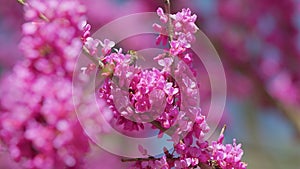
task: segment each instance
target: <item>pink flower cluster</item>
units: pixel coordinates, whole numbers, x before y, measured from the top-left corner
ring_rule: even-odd
[[[300,75],[297,66],[300,62],[299,41],[300,34],[298,21],[296,21],[299,16],[299,2],[289,0],[284,2],[279,0],[274,1],[270,0],[256,1],[251,1],[247,0],[241,1],[230,0],[228,1],[219,1],[215,4],[217,10],[214,11],[203,20],[207,23],[204,29],[213,40],[218,44],[222,50],[223,62],[225,66],[228,77],[230,77],[229,86],[230,93],[240,96],[245,96],[251,93],[260,96],[261,89],[265,90],[272,98],[284,105],[291,106],[296,108],[300,107],[300,92],[299,88],[300,80]],[[277,106],[270,102],[268,98],[261,98],[261,106]],[[246,83],[237,87],[236,82],[241,82]],[[282,10],[284,8],[287,10]]]
[[[82,154],[86,152],[89,148],[87,137],[84,134],[77,120],[73,107],[71,81],[67,79],[55,76],[45,75],[37,75],[30,70],[26,65],[20,64],[14,67],[14,73],[3,79],[0,92],[1,93],[0,112],[1,110],[0,119],[0,134],[1,140],[5,143],[12,158],[17,161],[22,163],[25,168],[45,168],[49,169],[56,168],[71,168],[76,166],[80,166]]]
[[[121,125],[124,124],[124,129],[131,130],[138,130],[139,126],[143,129],[144,125],[140,122],[147,121],[158,120],[164,128],[168,129],[173,124],[175,119],[177,118],[180,101],[180,95],[178,87],[170,75],[166,72],[162,72],[155,68],[148,70],[140,70],[142,69],[131,64],[133,57],[128,54],[125,55],[119,52],[117,53],[113,53],[103,58],[103,63],[106,65],[113,65],[113,70],[112,71],[114,75],[111,79],[107,79],[104,85],[99,89],[100,93],[100,97],[106,100],[107,104],[112,108],[115,115],[115,119],[117,119],[117,124]],[[165,107],[161,106],[165,104]]]
[[[160,157],[154,157],[146,159],[138,160],[136,162],[131,168],[161,168],[165,169],[172,168],[180,169],[185,168],[194,168],[198,167],[203,168],[209,168],[207,167],[229,169],[233,168],[238,169],[246,169],[247,165],[240,161],[244,151],[241,148],[241,144],[237,145],[236,146],[235,139],[233,145],[229,144],[225,145],[222,144],[224,137],[222,133],[218,141],[214,141],[210,144],[204,140],[205,133],[206,133],[210,130],[205,121],[205,116],[202,115],[200,109],[197,104],[197,99],[198,93],[196,89],[197,84],[193,77],[193,72],[183,65],[185,64],[183,57],[181,62],[175,64],[179,67],[175,71],[175,75],[176,83],[179,87],[179,91],[182,96],[188,99],[182,99],[180,106],[180,112],[187,111],[184,113],[178,113],[179,118],[181,119],[179,123],[186,127],[191,125],[192,129],[182,138],[176,139],[176,134],[172,136],[174,143],[174,149],[171,154],[168,150],[164,150],[164,155]],[[194,24],[196,17],[194,14],[192,17],[189,9],[184,9],[182,12],[175,15],[170,15],[170,18],[164,14],[160,7],[157,12],[162,22],[167,23],[169,19],[173,19],[171,23],[173,23],[172,28],[175,32],[174,40],[171,40],[170,45],[170,49],[168,53],[174,56],[180,56],[185,52],[187,48],[190,48],[194,37],[191,33],[195,33],[198,29]],[[168,54],[157,57],[159,58],[160,64],[166,68],[162,70],[171,70],[165,67],[167,67],[171,66],[166,58],[162,58]],[[158,30],[161,34],[159,35],[158,40],[165,38],[163,34],[170,28],[163,28],[156,24],[154,28]],[[184,121],[185,116],[190,118],[188,119],[194,119],[193,124],[189,124],[190,121]],[[181,47],[181,49],[173,47],[177,40],[185,43],[177,43],[177,47]],[[177,132],[183,131],[182,125],[178,125]],[[181,140],[178,142],[175,140]]]
[[[83,26],[85,22],[85,18],[83,14],[85,13],[85,7],[76,1],[68,0],[45,1],[41,0],[30,0],[24,6],[25,11],[24,15],[27,22],[22,25],[23,37],[20,44],[20,48],[26,58],[30,59],[30,68],[35,71],[49,75],[54,74],[61,76],[67,76],[71,78],[77,57],[81,50],[82,46],[81,38]]]
[[[14,67],[12,74],[6,76],[2,81],[0,89],[1,96],[0,103],[0,138],[7,147],[8,152],[14,160],[20,162],[24,168],[40,169],[67,168],[80,168],[83,161],[83,156],[89,149],[88,138],[84,133],[77,119],[72,98],[72,83],[71,79],[77,56],[82,48],[82,39],[85,8],[77,0],[55,0],[51,1],[37,0],[28,0],[25,4],[25,18],[27,21],[23,26],[23,36],[20,47],[26,59],[18,64]]]
[[[232,146],[231,144],[222,145],[224,144],[222,144],[224,137],[222,134],[218,140],[219,141],[213,141],[210,147],[208,148],[210,148],[212,152],[212,156],[211,160],[215,161],[221,168],[229,169],[234,168],[240,169],[244,169],[246,168],[246,164],[242,162],[241,161],[243,155],[243,151],[241,148],[241,144],[236,145],[236,141],[234,138]]]
[[[194,13],[193,16],[190,9],[182,9],[182,11],[175,14],[171,14],[168,18],[168,15],[164,13],[162,8],[158,8],[157,12],[160,17],[161,22],[166,26],[162,26],[158,24],[154,24],[153,26],[156,31],[160,33],[159,37],[157,39],[157,44],[159,44],[162,40],[164,45],[166,43],[169,35],[171,37],[169,53],[172,55],[180,57],[187,49],[191,48],[191,44],[195,39],[194,34],[198,29],[198,28],[195,23],[197,17]]]
[[[169,135],[174,144],[174,152],[164,149],[161,157],[150,157],[136,161],[132,168],[177,168],[175,169],[209,166],[213,168],[226,168],[246,169],[246,164],[240,161],[244,151],[234,141],[233,145],[222,145],[223,136],[217,141],[210,143],[204,140],[205,134],[209,132],[209,127],[199,105],[199,86],[192,68],[192,56],[189,51],[198,29],[195,23],[197,16],[192,14],[190,9],[184,9],[176,14],[165,14],[160,7],[157,12],[164,26],[154,24],[154,28],[160,33],[157,42],[168,43],[169,47],[165,52],[154,58],[161,67],[143,70],[136,63],[138,56],[132,50],[125,54],[122,50],[114,48],[115,42],[108,40],[93,39],[90,35],[91,26],[85,22],[85,8],[76,0],[27,0],[24,6],[26,23],[22,26],[23,36],[20,47],[26,59],[16,65],[12,73],[4,78],[0,86],[0,138],[7,147],[8,151],[13,159],[19,162],[26,168],[38,169],[69,168],[82,168],[84,154],[89,151],[89,141],[80,125],[75,112],[76,106],[80,110],[87,120],[82,123],[96,123],[92,126],[100,127],[92,130],[96,134],[107,130],[97,116],[99,112],[104,114],[106,120],[119,126],[128,131],[143,130],[146,121],[154,129],[159,129],[159,138],[164,134]],[[87,97],[79,102],[75,101],[75,107],[72,99],[72,77],[77,56],[82,49],[93,62],[87,66],[81,69],[85,75],[93,72],[104,82],[96,87],[96,95],[100,101],[100,111],[93,103],[91,98]],[[147,151],[139,145],[139,149],[143,155],[147,155]],[[78,91],[80,99],[86,91]]]
[[[162,157],[158,158],[153,157],[151,158],[137,161],[131,168],[134,169],[145,168],[150,169],[159,168],[168,169],[173,168],[177,169],[202,168],[209,168],[236,169],[246,169],[248,165],[241,161],[243,151],[241,148],[241,144],[236,145],[236,141],[234,139],[233,145],[229,144],[223,145],[222,143],[225,135],[221,135],[217,141],[213,141],[210,146],[207,141],[201,142],[197,141],[193,143],[193,139],[191,135],[189,135],[185,138],[178,144],[174,145],[174,149],[172,153],[168,150],[164,148],[164,154]]]
[[[167,150],[164,151],[164,155],[162,157],[158,158],[153,157],[146,160],[141,160],[136,162],[130,169],[138,169],[143,168],[152,169],[157,168],[168,169],[173,168],[177,169],[202,168],[211,168],[234,169],[246,169],[248,165],[241,161],[241,158],[243,154],[243,150],[241,148],[241,144],[237,145],[236,146],[235,139],[233,145],[229,144],[223,145],[222,142],[222,137],[220,137],[218,141],[213,141],[211,146],[209,146],[208,142],[203,142],[201,143],[197,141],[196,144],[192,146],[190,143],[184,143],[186,140],[174,146],[174,151],[171,153]]]
[[[154,28],[159,31],[158,41],[167,41],[169,33],[173,32],[170,41],[170,48],[163,53],[154,58],[162,68],[160,69],[155,68],[143,70],[135,63],[136,58],[135,53],[128,52],[127,54],[123,54],[121,49],[113,49],[114,43],[108,40],[104,43],[99,40],[88,37],[85,46],[90,56],[101,62],[99,63],[100,70],[93,69],[96,73],[105,77],[104,83],[98,87],[98,96],[104,100],[113,113],[114,116],[111,122],[123,127],[123,129],[131,131],[144,129],[144,122],[149,122],[153,129],[159,129],[160,135],[165,134],[170,135],[174,144],[174,152],[172,153],[165,149],[163,157],[152,157],[135,161],[137,162],[131,168],[191,168],[204,165],[212,167],[246,169],[246,164],[241,161],[241,156],[243,152],[240,145],[224,145],[218,140],[218,147],[213,141],[211,145],[203,139],[209,128],[199,106],[199,95],[198,84],[191,66],[191,55],[188,50],[195,39],[194,33],[199,29],[195,26],[196,15],[191,15],[190,9],[184,9],[180,12],[174,15],[165,15],[160,7],[157,12],[162,22],[168,24],[169,18],[172,25],[163,27],[155,23]],[[139,149],[143,155],[147,155],[147,151],[140,146]],[[222,148],[227,146],[227,150]],[[221,152],[223,156],[220,158]]]
[[[177,66],[172,71],[168,71],[164,67],[161,71],[155,68],[147,70],[141,70],[141,68],[133,64],[133,55],[120,53],[123,50],[116,50],[118,53],[110,53],[106,56],[102,56],[98,57],[104,64],[102,68],[99,72],[103,75],[104,71],[107,78],[99,90],[99,97],[106,101],[107,105],[110,107],[114,114],[114,119],[117,125],[123,125],[125,130],[135,130],[144,129],[144,125],[142,122],[149,122],[153,121],[158,122],[161,126],[161,133],[169,129],[173,131],[172,136],[173,141],[177,142],[186,134],[192,130],[194,134],[198,139],[203,138],[204,133],[208,132],[208,127],[201,113],[198,103],[199,93],[197,89],[198,85],[192,73],[183,61],[175,62]],[[160,63],[168,61],[165,60],[171,59],[171,65],[173,61],[171,57],[166,57],[159,60]],[[165,66],[172,66],[169,64],[165,63]]]

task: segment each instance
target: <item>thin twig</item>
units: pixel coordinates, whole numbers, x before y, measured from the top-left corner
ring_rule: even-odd
[[[21,5],[25,5],[25,1],[23,0],[17,0]]]
[[[130,162],[143,161],[147,161],[160,160],[160,158],[148,157],[150,158],[129,158],[121,159],[122,162]],[[166,159],[170,161],[174,161],[180,159],[179,157],[166,157]]]
[[[131,158],[121,159],[122,162],[140,162],[147,161],[160,160],[162,159],[156,158],[151,157],[149,158]],[[200,163],[196,166],[190,166],[190,168],[196,168],[197,166],[201,168],[202,169],[213,169],[215,168],[207,164],[201,163]],[[167,162],[168,161],[173,161],[178,160],[181,158],[177,157],[166,157]]]
[[[168,129],[166,129],[159,124],[161,123],[157,121],[153,121],[150,123],[158,129],[162,131],[163,132],[164,132]]]
[[[224,135],[224,133],[226,129],[227,125],[226,127],[226,124],[225,124],[222,129],[220,135]]]
[[[50,21],[44,14],[40,12],[39,15],[40,19],[45,20],[43,21],[49,22]]]
[[[89,50],[84,46],[83,45],[82,51],[84,52],[85,56],[87,56],[88,59],[92,61],[95,65],[103,67],[103,62],[102,64],[101,60],[98,60],[90,54]]]
[[[200,163],[197,165],[201,168],[199,169],[216,169],[214,167],[210,166],[207,164]]]
[[[173,29],[170,14],[171,16],[171,5],[170,0],[165,0],[165,7],[166,13],[168,17],[168,33],[170,41],[174,40],[173,39]]]
[[[47,22],[49,22],[50,21],[48,17],[46,17],[43,13],[39,12],[39,18]],[[31,5],[25,2],[27,1],[24,0],[17,0],[17,2],[24,6],[27,5]]]

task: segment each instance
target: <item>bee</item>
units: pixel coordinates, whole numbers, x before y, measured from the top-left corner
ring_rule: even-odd
[[[218,165],[216,160],[210,160],[208,161],[210,166],[214,169],[223,169]]]
[[[139,59],[141,59],[145,61],[145,59],[142,55],[138,54],[138,52],[133,50],[129,50],[128,53],[129,54],[131,55],[130,64],[131,65],[137,64],[136,63],[136,61]]]

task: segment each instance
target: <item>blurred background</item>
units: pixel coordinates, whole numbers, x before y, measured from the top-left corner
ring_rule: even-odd
[[[215,47],[224,65],[227,80],[228,92],[226,107],[220,126],[227,123],[226,142],[230,143],[234,137],[243,144],[245,153],[244,160],[249,164],[248,169],[300,169],[300,44],[300,0],[294,0],[171,0],[171,12],[175,13],[183,8],[190,8],[198,17],[197,25],[207,36]],[[23,58],[18,48],[18,44],[21,37],[21,26],[24,21],[22,15],[23,11],[21,6],[15,0],[0,0],[0,73],[9,72],[14,64]],[[122,16],[139,12],[155,12],[158,6],[163,6],[162,0],[82,0],[88,9],[87,18],[94,31],[112,20]],[[96,148],[87,158],[90,164],[86,168],[97,168],[96,162],[104,156],[106,160],[100,160],[103,168],[122,168],[122,164],[118,164],[119,158]],[[201,64],[194,63],[194,67],[199,67],[200,75],[202,104],[205,113],[209,104],[210,92],[210,86],[205,69],[201,68]],[[137,37],[127,40],[124,44],[125,48],[141,49],[145,46],[149,46],[146,41],[141,41],[143,37]],[[0,169],[17,168],[17,164],[10,161],[4,149],[1,155]]]

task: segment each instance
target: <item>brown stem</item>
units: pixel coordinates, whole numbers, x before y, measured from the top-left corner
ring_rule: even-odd
[[[123,158],[120,160],[123,162],[131,162],[144,161],[149,161],[151,160],[148,158],[127,158],[129,159],[125,158],[127,159]],[[150,159],[152,160],[157,160],[155,159]]]
[[[20,3],[21,5],[25,5],[25,1],[23,0],[17,0],[19,4]]]
[[[225,124],[222,129],[220,135],[223,135],[225,131],[227,126],[225,125],[227,124]]]
[[[207,164],[199,163],[198,166],[202,169],[215,169],[215,167],[213,167]]]
[[[47,22],[51,21],[44,15],[44,14],[40,12],[39,14],[39,18]],[[24,0],[17,0],[17,2],[24,6],[27,4],[28,6],[30,4],[26,3],[26,1]]]
[[[45,21],[48,22],[50,21],[43,13],[39,13],[40,20],[41,19]]]
[[[151,124],[163,132],[164,132],[168,129],[163,128],[160,124],[160,122],[156,121],[152,121]]]
[[[160,122],[156,121],[152,121],[151,124],[156,127],[156,128],[160,130],[171,137],[173,136],[171,135],[173,135],[175,131],[174,128],[171,128],[167,129],[161,126]]]
[[[149,157],[151,158],[139,158],[121,159],[122,162],[141,162],[146,161],[161,160],[157,158]],[[190,166],[190,168],[194,168],[198,166],[202,169],[215,169],[215,167],[213,167],[207,164],[201,163],[200,163],[196,166]],[[168,161],[173,161],[178,160],[181,158],[177,157],[166,157],[167,162]]]
[[[148,157],[150,158],[129,158],[121,159],[122,162],[130,162],[145,161],[160,160],[160,158]],[[179,159],[179,157],[174,157],[176,158],[172,157],[166,157],[166,159],[170,161],[174,161]]]
[[[121,159],[122,162],[139,162],[146,161],[159,160],[161,159],[150,157],[148,158],[139,158]],[[200,163],[196,166],[191,166],[189,167],[194,168],[198,166],[202,169],[213,169],[215,168],[207,164],[201,163]],[[173,161],[178,160],[181,158],[177,157],[166,157],[167,162],[168,161]]]
[[[173,31],[171,17],[170,18],[171,12],[171,5],[170,0],[165,0],[165,7],[166,13],[168,17],[168,32],[170,41],[174,40],[173,39]]]
[[[101,60],[98,60],[90,54],[89,50],[84,46],[83,45],[83,49],[82,49],[86,57],[90,60],[95,64],[98,66],[103,67],[104,65]]]

